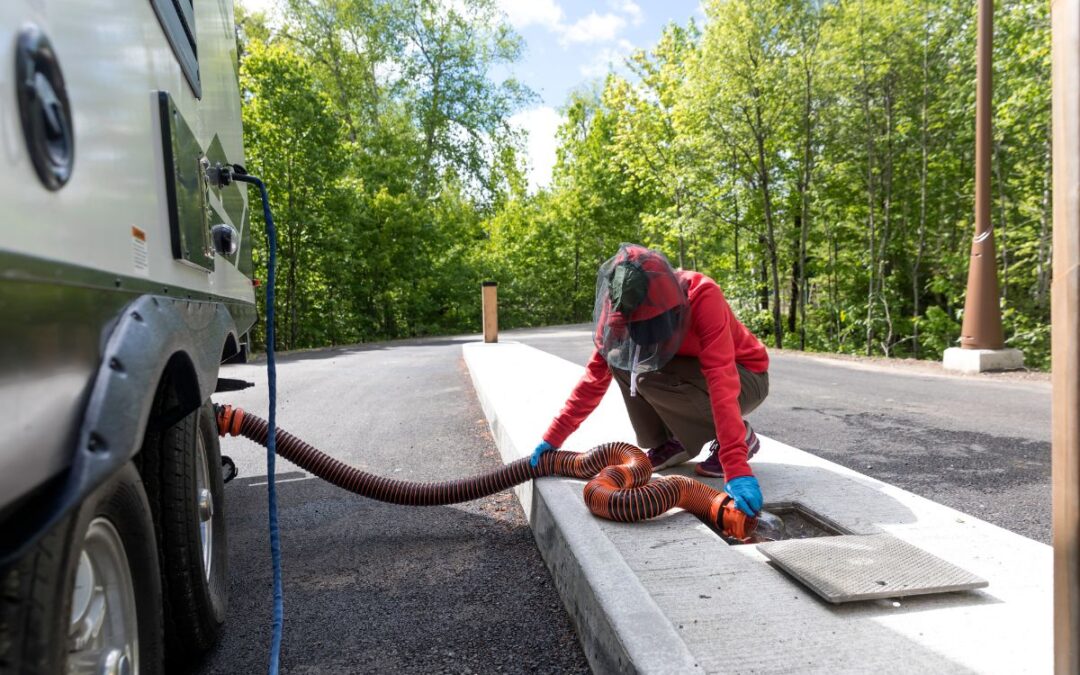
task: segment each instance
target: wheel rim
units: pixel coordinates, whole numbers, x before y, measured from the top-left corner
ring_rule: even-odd
[[[131,572],[120,535],[109,520],[99,516],[90,523],[81,549],[72,596],[68,641],[67,675],[128,675],[138,672],[138,630],[136,604]]]
[[[204,575],[209,582],[213,560],[213,529],[215,509],[211,487],[211,480],[205,445],[201,432],[196,437],[196,492],[202,560]]]

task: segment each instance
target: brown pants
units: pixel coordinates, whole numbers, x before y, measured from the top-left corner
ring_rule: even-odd
[[[705,443],[715,440],[716,434],[708,387],[698,359],[694,357],[676,356],[660,370],[638,375],[635,397],[630,397],[630,372],[612,368],[613,377],[619,384],[639,446],[646,449],[657,447],[673,436],[679,440],[692,456],[696,455]],[[741,414],[745,415],[757,408],[768,395],[769,383],[768,373],[755,373],[737,364],[741,387],[738,399]]]

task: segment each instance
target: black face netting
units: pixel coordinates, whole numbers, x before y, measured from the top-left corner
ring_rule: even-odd
[[[636,374],[659,370],[676,354],[686,334],[690,317],[686,293],[667,260],[661,253],[633,244],[622,244],[617,254],[601,265],[598,274],[593,318],[595,345],[611,367],[631,372],[632,393],[636,393]]]

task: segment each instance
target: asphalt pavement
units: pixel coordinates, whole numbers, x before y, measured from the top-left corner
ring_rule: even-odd
[[[1005,375],[969,376],[944,373],[930,364],[895,363],[884,360],[850,360],[770,350],[770,397],[747,418],[756,430],[778,440],[1044,543],[1051,542],[1051,394],[1048,380]],[[502,332],[500,340],[517,340],[584,366],[593,351],[587,324]]]
[[[512,491],[452,507],[401,507],[371,501],[334,488],[278,459],[278,489],[283,557],[285,613],[282,673],[454,673],[589,672],[579,642]],[[474,475],[501,464],[463,362],[460,343],[473,338],[446,338],[313,351],[279,356],[279,424],[343,461],[373,473],[408,480],[443,480]],[[271,571],[267,537],[265,451],[244,439],[226,439],[221,449],[236,461],[241,474],[225,487],[229,548],[229,608],[224,639],[202,666],[202,673],[249,673],[265,671],[270,633]],[[222,375],[256,382],[256,388],[214,397],[266,415],[265,364],[223,367]]]

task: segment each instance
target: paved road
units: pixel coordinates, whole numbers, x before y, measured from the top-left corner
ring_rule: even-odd
[[[1050,439],[1050,387],[1049,382],[951,375],[881,363],[850,362],[786,352],[771,354],[769,399],[749,417],[755,429],[771,437],[1048,544],[1051,536]],[[593,350],[587,325],[503,332],[499,339],[519,341],[583,365]]]
[[[308,477],[284,461],[277,462],[286,606],[283,673],[409,673],[588,672],[586,661],[515,497],[511,492],[455,507],[420,508],[400,507],[365,500]],[[461,357],[460,340],[436,339],[293,354],[279,359],[279,424],[346,462],[374,473],[410,480],[435,480],[472,475],[500,464]],[[261,449],[241,439],[227,439],[222,448],[238,462],[241,476],[226,486],[230,554],[228,627],[223,641],[201,669],[205,673],[251,673],[265,670],[269,630],[271,580],[266,528],[264,455]],[[256,381],[258,388],[214,398],[266,414],[264,365],[225,367],[222,375]]]

